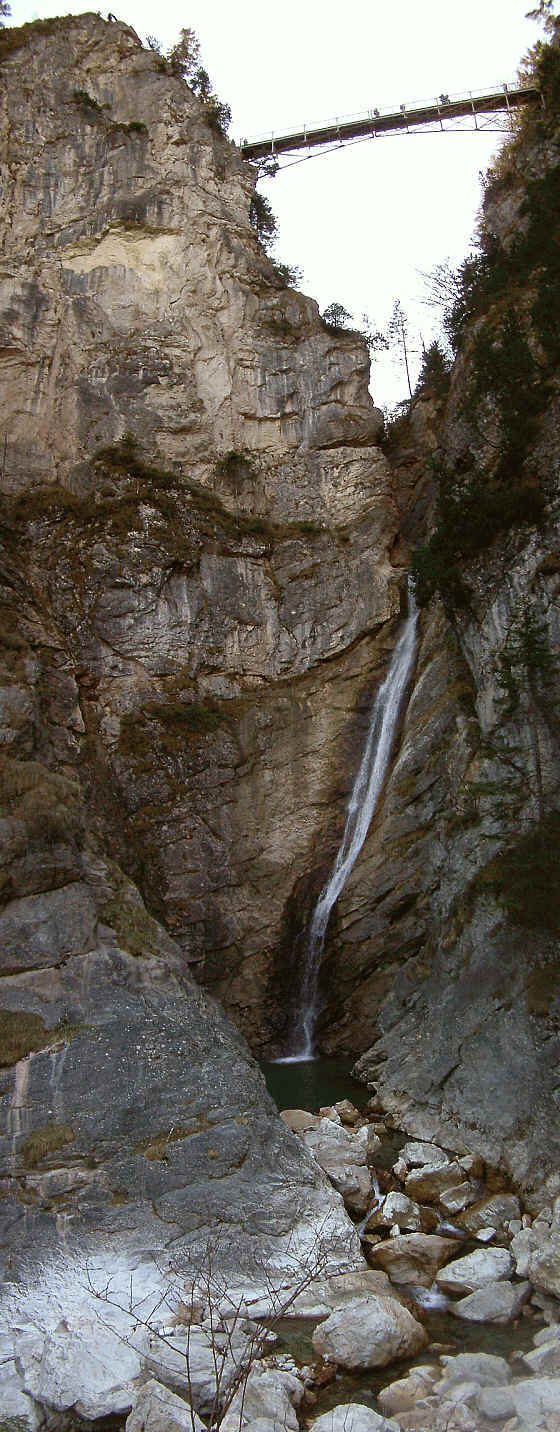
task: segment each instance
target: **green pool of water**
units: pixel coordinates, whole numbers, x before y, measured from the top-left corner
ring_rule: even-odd
[[[351,1077],[350,1071],[355,1061],[352,1057],[344,1058],[339,1056],[335,1058],[319,1058],[314,1060],[293,1062],[269,1061],[260,1063],[268,1089],[279,1110],[290,1108],[299,1108],[316,1114],[320,1108],[345,1098],[350,1099],[360,1110],[364,1107],[369,1097],[367,1089]]]
[[[533,1336],[537,1328],[544,1325],[541,1319],[520,1318],[516,1323],[504,1326],[476,1324],[454,1318],[449,1312],[422,1312],[411,1303],[414,1314],[425,1326],[431,1342],[419,1356],[412,1359],[392,1362],[389,1366],[354,1374],[339,1370],[333,1382],[319,1390],[317,1403],[313,1409],[313,1418],[341,1404],[352,1402],[359,1402],[379,1412],[378,1393],[386,1386],[407,1374],[412,1368],[421,1364],[438,1362],[432,1344],[452,1355],[465,1352],[488,1353],[510,1360],[512,1353],[530,1350],[533,1344]],[[289,1352],[296,1362],[302,1365],[311,1365],[316,1360],[312,1345],[312,1335],[317,1323],[316,1318],[283,1319],[275,1328],[279,1336],[280,1348]]]

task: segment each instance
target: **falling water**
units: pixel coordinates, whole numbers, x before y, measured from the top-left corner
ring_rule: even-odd
[[[329,878],[320,895],[312,916],[306,947],[306,957],[302,981],[300,1008],[292,1038],[293,1051],[287,1058],[291,1060],[313,1059],[315,1026],[319,1011],[319,976],[327,927],[331,911],[345,885],[365,840],[384,782],[392,752],[403,701],[415,657],[418,613],[412,593],[409,589],[409,609],[395,648],[388,673],[373,702],[367,742],[350,797],[344,834]]]

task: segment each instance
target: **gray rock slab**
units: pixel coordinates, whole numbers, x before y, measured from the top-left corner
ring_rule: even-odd
[[[473,1322],[504,1324],[514,1320],[520,1313],[531,1292],[531,1285],[527,1282],[513,1284],[507,1281],[491,1283],[462,1299],[457,1303],[451,1304],[449,1310],[454,1316]]]
[[[479,1249],[447,1265],[437,1276],[438,1286],[444,1291],[450,1293],[474,1292],[487,1284],[508,1278],[514,1270],[514,1261],[509,1252],[501,1248],[485,1248]]]
[[[5,1419],[9,1428],[11,1421],[18,1432],[36,1432],[43,1420],[43,1413],[35,1401],[24,1390],[24,1383],[15,1361],[10,1358],[4,1358],[0,1352],[0,1416]]]
[[[3,966],[12,969],[29,969],[56,964],[72,955],[79,955],[95,945],[96,912],[94,903],[85,883],[74,882],[58,889],[13,900],[0,914],[0,946]]]
[[[39,1403],[60,1412],[76,1409],[79,1415],[89,1419],[119,1414],[129,1410],[132,1404],[130,1386],[142,1373],[142,1360],[139,1353],[110,1328],[104,1327],[100,1317],[99,1321],[83,1319],[78,1323],[61,1323],[53,1334],[47,1337],[41,1350],[32,1349],[29,1355],[22,1357],[25,1391]]]

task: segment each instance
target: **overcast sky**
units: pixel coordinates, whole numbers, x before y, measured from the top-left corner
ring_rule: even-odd
[[[175,0],[113,0],[117,17],[131,24],[142,38],[155,33],[164,51],[176,41],[181,26],[191,26],[199,36],[203,61],[218,95],[230,104],[233,116],[230,134],[237,139],[385,107],[501,85],[514,79],[519,61],[542,31],[524,15],[536,0],[339,0],[285,0],[276,5],[257,0],[190,0],[183,6]],[[375,327],[385,326],[397,295],[408,312],[417,347],[429,339],[435,316],[420,301],[424,287],[418,273],[448,258],[456,265],[469,249],[480,197],[479,171],[485,171],[501,138],[495,133],[413,134],[372,140],[293,163],[299,156],[286,156],[286,168],[263,187],[279,219],[279,257],[303,269],[302,290],[317,299],[321,308],[339,300],[359,318],[366,311]],[[371,386],[377,403],[391,406],[406,393],[403,367],[384,359],[375,363]],[[85,4],[48,0],[14,0],[11,23],[91,8]]]

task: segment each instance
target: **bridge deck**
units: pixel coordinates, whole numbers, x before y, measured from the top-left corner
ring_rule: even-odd
[[[341,143],[361,137],[389,134],[435,123],[443,127],[446,120],[470,117],[481,115],[514,110],[521,106],[538,102],[541,97],[538,89],[528,86],[503,86],[502,90],[486,93],[464,95],[450,98],[446,96],[427,104],[415,104],[409,109],[404,105],[393,111],[371,112],[366,115],[333,121],[321,127],[298,130],[278,137],[272,133],[241,144],[241,152],[246,159],[264,158],[289,151],[312,148],[337,141]]]

